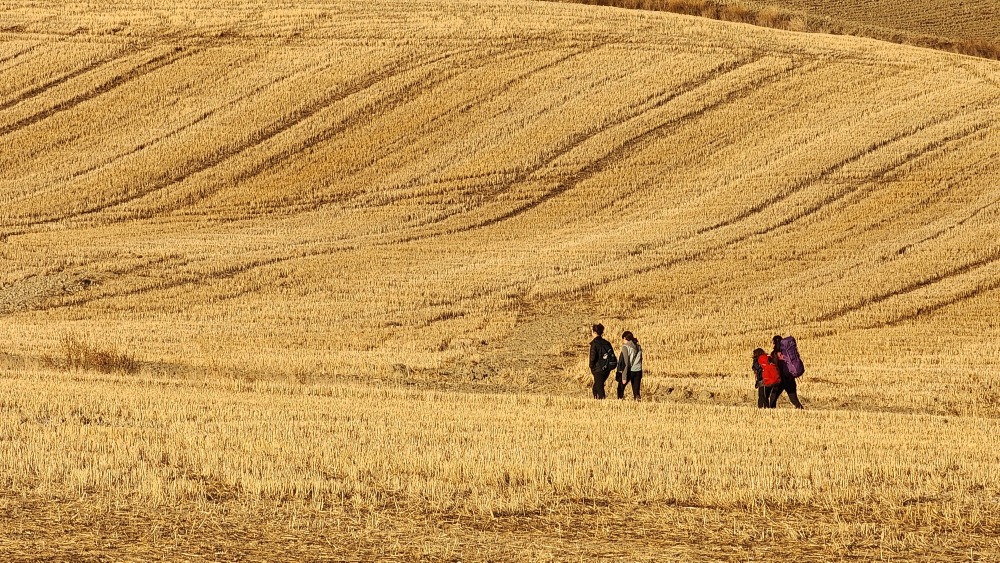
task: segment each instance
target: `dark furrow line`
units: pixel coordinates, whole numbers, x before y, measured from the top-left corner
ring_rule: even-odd
[[[111,55],[64,74],[50,81],[30,89],[21,93],[15,97],[0,104],[0,111],[4,111],[32,98],[39,96],[49,90],[97,69],[116,60],[120,60],[127,52],[137,52],[137,50],[122,49],[116,52]]]
[[[969,221],[973,219],[988,209],[996,206],[1000,203],[1000,199],[996,199],[981,206],[965,217],[951,225],[939,230],[933,234],[914,242],[903,246],[896,252],[901,255],[904,254],[916,246],[922,245],[937,239],[941,237],[955,229],[965,225]]]
[[[991,127],[991,123],[982,123],[968,131],[964,131],[936,141],[928,145],[927,150],[916,151],[899,163],[871,175],[863,182],[870,184],[881,179],[917,159],[937,151],[951,143],[966,140]],[[801,213],[791,220],[784,221],[780,224],[766,230],[770,232],[800,219],[809,213]],[[852,193],[860,192],[862,188],[853,188],[836,195],[837,200],[841,199]],[[824,322],[831,319],[819,319],[806,320],[806,324],[813,322]],[[767,327],[765,331],[772,331],[777,330],[781,327]],[[975,214],[993,204],[998,203],[994,202],[980,208]],[[817,211],[824,206],[809,209],[813,212]],[[749,236],[755,236],[766,233],[753,233]],[[740,241],[745,240],[750,237],[741,237]],[[711,287],[712,283],[707,286]]]
[[[122,75],[117,76],[95,88],[82,93],[47,109],[22,119],[0,129],[0,136],[4,136],[16,131],[38,123],[52,116],[75,107],[80,104],[93,99],[111,91],[130,81],[134,80],[171,64],[185,57],[190,56],[193,52],[184,53],[185,49],[181,47],[174,47],[171,53],[158,56],[134,69]]]
[[[200,114],[193,120],[160,136],[138,145],[132,149],[73,174],[63,182],[68,183],[99,170],[163,142],[213,117],[219,113],[261,93],[265,90],[288,79],[298,73],[294,72],[273,79],[258,86],[249,92],[227,101],[222,104]]]
[[[919,307],[914,311],[895,318],[877,325],[866,327],[867,329],[878,328],[888,328],[895,327],[907,322],[918,320],[925,318],[943,309],[975,298],[990,292],[1000,289],[1000,280],[996,280],[987,284],[970,289],[962,292],[957,295],[932,305]]]
[[[433,186],[451,184],[457,184],[454,188],[463,189],[470,192],[477,190],[475,188],[470,188],[468,184],[486,181],[490,179],[496,179],[514,173],[514,169],[504,169],[498,170],[494,169],[487,172],[472,174],[462,174],[436,178],[422,183],[418,183],[419,186]]]
[[[948,183],[943,187],[936,190],[931,194],[921,199],[896,210],[892,215],[883,218],[877,222],[871,223],[859,230],[849,231],[831,240],[830,244],[835,244],[864,233],[871,232],[880,226],[891,222],[920,208],[924,207],[948,194],[954,187],[969,179],[972,174],[968,173],[963,175],[950,178]],[[903,246],[899,249],[898,254],[903,254],[913,247],[928,241],[923,240]],[[818,254],[819,250],[805,251],[801,256],[804,258]],[[977,134],[965,139],[960,139],[959,142],[966,141],[976,136],[983,138],[984,129]],[[984,206],[984,209],[999,202],[1000,200]]]
[[[0,70],[0,72],[10,72],[20,68],[31,64],[35,61],[42,58],[45,54],[41,53],[32,54],[28,53],[18,60],[14,60],[8,65]],[[19,95],[17,90],[11,92],[7,92],[8,95],[12,94],[16,96]],[[22,87],[20,91],[24,93],[26,87]]]
[[[904,97],[899,100],[899,103],[906,103],[919,98],[927,94],[920,93],[913,95]],[[887,75],[883,75],[879,77],[879,80],[891,78],[894,78],[904,71],[897,69],[897,72]],[[809,138],[809,142],[817,140],[821,138],[823,134],[818,134]],[[693,236],[689,236],[674,242],[681,242],[693,238]],[[833,60],[831,61],[824,61],[827,62],[843,62],[838,60]],[[794,150],[789,153],[780,156],[786,156],[795,152]],[[703,229],[696,232],[695,234],[701,234],[704,229]],[[757,171],[762,170],[759,167]],[[865,113],[866,116],[871,114]],[[648,248],[644,248],[644,250],[648,250]],[[876,81],[873,85],[878,83]]]
[[[505,182],[496,182],[501,186],[496,189],[493,185],[481,186],[479,188],[492,188],[490,192],[480,189],[479,194],[484,198],[497,196],[531,175],[551,161],[561,156],[588,138],[595,136],[620,123],[653,108],[639,110],[633,114],[619,118],[612,122],[602,125],[595,129],[588,132],[578,133],[553,154],[542,156],[543,164],[526,171],[519,171],[515,169],[505,173],[513,175],[515,179],[510,179]],[[398,195],[384,196],[380,199],[379,206],[387,206],[414,197],[410,194],[400,194]],[[651,100],[666,94],[666,92],[661,92],[650,95],[632,108],[640,108]],[[411,188],[421,185],[416,181],[412,181],[399,187],[399,189]],[[351,196],[363,197],[366,195],[366,191],[359,191]],[[431,224],[437,221],[426,222],[413,226],[419,227]],[[566,101],[556,103],[553,107],[565,105]],[[529,120],[536,118],[543,112],[530,116]],[[364,205],[371,205],[369,201]]]
[[[940,229],[936,232],[915,242],[907,244],[899,248],[897,253],[901,255],[906,253],[914,247],[922,245],[937,239],[951,231],[959,227],[963,226],[968,222],[987,210],[1000,204],[1000,199],[995,199],[982,205],[974,210],[963,218],[944,228]],[[955,183],[951,183],[938,191],[936,195],[942,195],[948,193]],[[964,179],[968,179],[971,174],[968,174]]]
[[[494,88],[484,93],[480,93],[472,99],[455,107],[425,123],[423,127],[432,130],[437,122],[443,121],[456,114],[467,112],[477,105],[481,105],[498,98],[505,93],[537,76],[566,63],[571,60],[596,51],[603,46],[595,45],[577,50],[535,68],[530,69]],[[423,133],[422,128],[417,134]]]
[[[230,177],[225,184],[217,184],[211,188],[201,190],[197,195],[191,194],[180,203],[172,207],[158,210],[146,210],[145,214],[135,217],[140,219],[157,212],[168,212],[191,206],[217,193],[224,188],[237,185],[285,163],[299,155],[333,139],[358,124],[374,115],[391,110],[417,98],[424,92],[450,80],[456,75],[472,70],[467,68],[454,68],[438,74],[430,73],[391,96],[369,104],[353,112],[345,119],[333,126],[295,143],[290,147],[280,151],[245,169]],[[478,68],[488,63],[481,62]]]
[[[755,237],[766,235],[806,218],[851,195],[865,191],[872,192],[871,188],[865,189],[865,187],[884,178],[915,160],[935,152],[950,143],[959,141],[969,138],[990,127],[991,123],[981,123],[969,130],[959,132],[944,138],[936,140],[921,148],[908,154],[899,162],[872,173],[858,183],[857,187],[851,187],[829,195],[819,202],[787,217],[773,225],[745,233],[729,241],[726,246],[732,247]],[[933,123],[922,125],[914,134],[945,122],[955,117],[957,113],[946,119]],[[889,142],[890,144],[911,136],[906,135]],[[825,178],[821,177],[811,184],[819,183]],[[841,167],[831,173],[838,172]]]
[[[127,42],[116,38],[103,41],[90,40],[85,43],[89,45],[98,45],[120,47],[136,47],[128,51],[133,53],[138,52],[145,48],[150,47],[153,43],[146,42],[140,48],[140,42]],[[44,47],[49,47],[55,44],[64,44],[69,42],[73,35],[67,35],[59,37],[53,41],[43,41],[29,50],[33,52]],[[7,68],[1,70],[9,70],[29,64],[34,60],[44,55],[44,53],[28,57],[24,60],[19,60]],[[37,33],[33,36],[43,35],[48,38],[54,34],[47,33]],[[116,55],[125,53],[127,49],[122,49]],[[113,56],[108,61],[121,57]],[[30,53],[25,53],[20,56],[23,56]]]
[[[505,53],[506,48],[498,50],[490,55],[484,55],[471,67],[453,68],[436,76],[430,75],[407,86],[394,95],[371,104],[353,113],[336,125],[299,142],[287,149],[271,156],[255,166],[242,171],[231,179],[229,184],[236,185],[257,176],[269,169],[280,166],[305,151],[309,151],[335,138],[342,133],[352,128],[371,116],[392,110],[418,98],[425,92],[447,82],[457,76],[483,67],[492,62],[487,57]],[[203,194],[197,200],[184,204],[190,205],[215,193],[224,186],[219,187]]]
[[[901,168],[907,164],[917,159],[933,153],[929,151],[920,151],[919,155],[911,155],[900,162],[871,175],[864,181],[870,183],[879,180]],[[953,135],[948,138],[936,141],[931,145],[936,145],[936,149],[942,148],[950,142],[959,142],[975,136],[990,127],[990,123],[984,123],[972,129],[971,131]],[[984,205],[956,225],[953,225],[948,228],[954,228],[962,224],[984,210],[1000,202],[1000,199]],[[861,188],[854,188],[829,197],[824,202],[834,199],[838,200],[851,194],[861,191]],[[697,293],[708,289],[717,285],[716,281],[712,280],[685,294]],[[803,218],[796,216],[794,220],[784,221],[781,224],[767,229],[767,233]],[[817,211],[825,205],[821,204],[809,209],[813,212]],[[810,256],[816,254],[816,250],[802,254],[800,257]],[[907,247],[923,243],[933,237],[929,238],[907,246]],[[755,236],[766,233],[759,232],[752,235]],[[776,329],[780,327],[772,327],[764,330]],[[718,250],[722,248],[715,248],[710,251]],[[900,255],[906,251],[901,249]],[[802,213],[803,216],[808,213]],[[871,191],[870,187],[867,191]],[[728,246],[732,246],[731,242]]]
[[[148,292],[169,289],[193,283],[201,283],[207,280],[214,281],[231,278],[252,270],[294,260],[321,256],[340,251],[346,251],[353,248],[350,245],[333,249],[321,249],[307,250],[292,256],[282,256],[256,260],[206,275],[202,274],[196,277],[178,279],[167,283],[145,288],[139,288],[126,292],[98,297],[100,299],[134,296]],[[374,111],[383,111],[416,98],[423,92],[451,79],[459,72],[467,72],[473,69],[461,69],[449,75],[435,77],[430,75],[408,86],[396,94],[355,112],[347,119],[334,128],[320,133],[304,141],[303,144],[328,140],[362,120]],[[261,165],[240,174],[235,181],[242,181],[241,176],[252,176],[275,164],[275,160],[299,153],[307,147],[297,146],[273,156]],[[85,299],[59,305],[66,306],[84,304],[90,300]],[[477,69],[491,61],[483,60]],[[447,57],[442,57],[426,64],[432,64]],[[399,240],[384,244],[399,244]]]
[[[640,275],[664,268],[669,268],[685,262],[703,257],[733,244],[733,240],[724,244],[686,253],[684,256],[667,260],[657,264],[635,269],[628,274],[631,276]],[[903,135],[898,138],[889,140],[884,143],[876,143],[877,147],[872,150],[876,150],[907,135]],[[754,236],[753,234],[737,238],[736,242]],[[845,162],[836,167],[839,169],[847,166],[851,162]],[[937,123],[943,122],[953,116],[946,116],[946,118],[939,121]],[[920,128],[921,130],[934,124],[931,124]],[[596,281],[592,286],[599,285]],[[914,134],[918,131],[914,131],[909,134]],[[852,162],[861,158],[852,159]],[[703,234],[700,230],[697,234]],[[892,171],[887,170],[886,174]],[[611,281],[618,278],[614,277]],[[899,165],[905,165],[905,162]]]
[[[21,50],[6,57],[0,59],[0,64],[4,64],[8,62],[30,53],[36,50],[41,47],[45,43],[39,43],[26,48]],[[1,110],[5,108],[0,107]]]
[[[564,155],[586,140],[639,115],[656,107],[640,109],[633,113],[621,117],[612,122],[600,126],[593,130],[576,134],[570,141],[553,153],[543,156],[541,164],[526,171],[514,172],[515,178],[502,183],[501,187],[495,189],[483,197],[494,197],[508,190],[512,186],[522,181],[545,166],[550,162]],[[386,206],[413,197],[408,194],[403,194],[381,198],[379,205]],[[632,107],[641,108],[645,104],[658,97],[667,94],[663,92],[651,94],[650,96]],[[404,188],[416,186],[420,183],[415,180],[401,187]],[[357,197],[364,196],[366,192],[359,191],[346,197]],[[714,74],[727,64],[723,63],[718,66],[708,74]],[[415,226],[419,227],[428,225],[439,221],[426,222]],[[671,99],[677,95],[672,93]],[[738,60],[735,64],[739,64]]]
[[[799,147],[804,146],[822,139],[824,135],[823,131],[812,132],[805,138],[795,141],[794,146]],[[868,76],[840,84],[833,92],[842,91],[851,91],[851,86],[858,84],[863,84],[871,80]],[[805,100],[798,100],[798,104],[807,103],[812,101],[821,102],[830,95],[830,91],[818,90]],[[778,159],[783,158],[796,153],[798,149],[794,148],[783,147],[780,151],[773,156]],[[706,145],[700,149],[703,158],[709,159],[713,153],[721,148]],[[877,84],[883,80],[889,80],[898,76],[902,71],[895,72],[881,75],[872,85]],[[645,243],[636,247],[644,252],[662,246],[656,243]],[[728,142],[720,147],[731,146],[736,143],[730,140],[733,134],[718,137]],[[759,167],[752,170],[756,172],[762,171],[765,167]],[[903,100],[908,101],[918,96],[904,98]],[[693,235],[680,240],[689,240]],[[726,187],[733,185],[731,181]]]
[[[499,216],[485,220],[473,226],[453,231],[459,232],[492,226],[514,218],[534,209],[574,188],[581,183],[605,171],[608,167],[625,159],[629,153],[633,153],[671,134],[686,122],[698,119],[703,115],[737,100],[771,80],[786,74],[799,67],[792,66],[788,69],[759,78],[715,101],[693,112],[679,116],[629,139],[603,156],[592,161],[574,174],[560,181],[557,186],[540,197]],[[744,66],[739,65],[721,74],[726,74]],[[561,153],[566,154],[578,144]],[[544,164],[547,165],[556,159],[554,158]],[[521,180],[527,179],[530,174]]]
[[[207,280],[214,281],[231,278],[258,268],[274,265],[294,260],[311,258],[351,250],[356,246],[347,245],[336,248],[315,249],[305,251],[293,256],[283,256],[256,260],[219,271],[207,276],[203,274],[189,279],[183,278],[153,287],[139,288],[118,294],[101,296],[100,299],[134,296],[153,291],[168,289],[194,283],[203,283]],[[733,92],[721,100],[688,115],[677,118],[670,122],[680,122],[691,116],[699,116],[736,99],[748,91],[759,86],[759,84],[792,71],[798,67],[793,66],[784,70],[755,81]],[[374,245],[381,246],[411,242],[411,240],[406,238]],[[69,303],[62,304],[59,306],[70,306],[83,304],[92,300],[84,299]],[[735,64],[735,69],[750,64],[758,59]],[[716,72],[710,73],[717,76],[726,73],[717,71],[721,67],[717,67]],[[670,99],[677,98],[682,92],[671,96]],[[562,154],[568,153],[571,147],[564,150]],[[626,119],[617,123],[625,123]],[[416,237],[415,239],[432,237]]]
[[[51,310],[83,305],[102,300],[119,298],[134,297],[156,291],[164,291],[194,284],[200,284],[230,279],[252,270],[298,259],[303,259],[332,252],[324,249],[324,251],[304,252],[291,256],[281,256],[259,259],[213,271],[193,273],[176,278],[145,286],[132,288],[119,292],[100,295],[86,296],[80,293],[80,298],[70,299],[40,310]],[[350,246],[338,250],[351,250]]]
[[[33,226],[55,222],[71,217],[95,213],[132,201],[185,180],[195,175],[213,168],[270,140],[315,115],[324,109],[354,94],[365,91],[378,83],[422,66],[430,65],[454,55],[453,53],[422,61],[400,68],[397,63],[370,74],[359,80],[324,96],[320,99],[299,109],[286,118],[255,132],[246,142],[221,149],[206,157],[194,161],[181,171],[169,172],[153,182],[151,186],[117,199],[92,206],[84,210],[27,223],[23,226]]]
[[[762,59],[763,55],[756,55],[747,60],[738,60],[717,65],[707,72],[681,84],[674,91],[669,93],[649,107],[643,106],[659,96],[659,94],[651,95],[637,105],[633,111],[592,129],[575,134],[569,141],[544,157],[539,164],[525,172],[521,173],[518,178],[509,183],[516,184],[524,181],[553,162],[568,154],[580,146],[603,133],[648,113],[664,107],[679,97],[723,76],[750,65]]]
[[[504,183],[491,194],[491,202],[501,194],[507,192],[514,186],[525,181],[552,163],[601,134],[650,112],[663,107],[679,97],[723,76],[750,65],[762,59],[763,55],[756,55],[747,60],[739,60],[720,64],[701,75],[680,85],[651,106],[645,108],[644,104],[656,98],[658,94],[651,95],[633,111],[592,129],[580,132],[572,136],[567,143],[541,158],[537,164],[529,169],[516,174],[514,178]],[[550,193],[497,217],[490,218],[470,225],[463,226],[437,233],[405,237],[395,243],[406,243],[469,231],[494,225],[511,219],[528,211],[556,197],[584,179],[578,177],[582,173],[598,173],[593,161],[590,165],[572,175],[567,175],[559,184],[556,189],[559,193]],[[700,113],[694,112],[670,121],[671,126],[690,117],[697,117]],[[625,143],[632,142],[632,146],[639,142],[640,135]],[[667,129],[664,123],[651,131]],[[618,153],[614,150],[600,160],[604,162],[612,153]],[[440,219],[420,226],[427,226],[445,219]],[[737,93],[744,92],[748,88],[742,88]],[[702,108],[703,112],[713,108]]]
[[[894,297],[911,293],[939,282],[966,274],[978,269],[1000,262],[1000,252],[996,252],[986,258],[973,262],[899,289],[866,299],[828,314],[798,323],[795,326],[803,326],[832,321],[870,306],[884,302]],[[863,328],[881,328],[897,325],[943,308],[994,289],[1000,289],[1000,280],[993,284],[964,293],[956,298],[930,306],[920,308],[916,311],[893,320]],[[710,254],[715,249],[708,249],[695,252],[685,257],[673,259],[646,270],[650,271],[675,265]],[[744,335],[757,332],[775,332],[782,327],[772,325],[759,329],[751,329],[725,334],[729,335]],[[714,283],[709,282],[704,288],[711,287]],[[630,277],[639,274],[631,273]]]
[[[51,305],[31,307],[27,310],[51,310],[89,303],[111,297],[132,295],[131,291],[118,294],[89,295],[85,292],[59,296],[60,301]],[[164,256],[153,258],[136,265],[118,269],[119,270],[111,272],[117,277],[127,276],[131,274],[138,274],[148,271],[155,266],[160,266],[175,262],[181,265],[187,262],[181,255],[172,254]],[[18,312],[20,311],[5,311],[0,317]],[[168,289],[174,285],[164,284],[163,289]],[[198,280],[191,279],[192,283]]]
[[[488,93],[482,94],[472,102],[464,102],[435,117],[429,123],[443,121],[445,117],[466,111],[476,104],[481,104],[498,97],[513,88],[518,83],[523,83],[531,77],[564,63],[568,60],[600,48],[600,46],[593,46],[564,56],[541,67],[530,70]],[[314,210],[318,207],[336,203],[340,204],[351,199],[364,196],[366,190],[358,189],[347,193],[342,193],[335,196],[323,196],[297,201],[292,205],[301,208],[297,212]],[[392,149],[383,151],[383,155],[347,173],[348,177],[353,177],[370,169],[393,154]],[[410,138],[398,140],[392,146],[405,146],[412,141],[439,129],[445,124],[437,126],[423,126],[420,134],[413,134]],[[429,172],[410,181],[399,188],[404,189],[425,185],[422,181],[434,172]],[[458,181],[463,179],[484,178],[493,178],[503,175],[502,171],[457,178],[452,178],[446,181]],[[409,198],[408,194],[388,198],[379,204],[385,206]],[[271,210],[288,210],[290,206],[285,205],[281,207],[269,206]],[[523,56],[523,52],[516,57]]]
[[[447,118],[468,111],[477,106],[482,105],[498,98],[505,93],[535,77],[568,61],[596,50],[599,46],[586,47],[560,57],[541,66],[531,69],[493,89],[489,91],[478,95],[471,100],[463,102],[458,106],[454,107],[423,124],[420,129],[407,138],[398,140],[388,150],[384,150],[383,155],[375,158],[354,170],[348,172],[349,176],[354,176],[372,168],[394,153],[395,147],[404,146],[412,143],[414,138],[420,138],[440,129],[439,123],[446,124]],[[418,185],[429,173],[420,177],[414,178],[407,187]]]
[[[930,143],[921,150],[913,151],[898,163],[871,175],[863,181],[869,185],[885,177],[913,161],[946,147],[952,143],[960,142],[974,137],[993,126],[992,122],[984,122],[965,130]],[[879,303],[894,296],[912,292],[932,284],[992,263],[992,259],[981,263],[977,262],[944,275],[920,282],[899,290],[876,296],[871,303],[862,302],[824,315],[806,322],[825,322],[836,319],[861,309],[869,305]],[[787,220],[760,233],[753,233],[735,240],[730,246],[754,236],[775,230],[818,210],[814,207],[806,212],[798,214],[791,221]],[[962,221],[963,223],[997,202],[992,202],[979,208],[971,215]],[[854,188],[837,195],[836,200],[852,193],[859,192],[863,188]],[[909,245],[905,248],[920,244],[937,237],[929,237],[922,241]],[[961,115],[959,111],[954,116]],[[904,250],[898,254],[906,253]]]
[[[887,139],[881,139],[871,143],[847,158],[839,161],[829,166],[810,177],[799,181],[790,188],[779,194],[775,195],[735,216],[712,225],[698,230],[697,234],[705,234],[734,225],[762,212],[787,199],[806,188],[824,180],[850,165],[859,161],[873,153],[923,130],[953,117],[956,112],[947,115],[946,119],[933,121],[928,124],[924,124],[913,130],[902,132]]]
[[[175,254],[153,257],[133,266],[119,267],[103,272],[105,274],[111,274],[116,277],[147,271],[154,266],[167,264],[172,261],[182,261],[182,256]],[[65,294],[43,298],[42,303],[48,300],[59,299],[64,300],[56,305],[47,307],[35,305],[25,308],[0,310],[0,317],[18,313],[27,310],[44,310],[57,308],[64,305],[74,294],[81,296],[85,294],[81,293]],[[88,272],[92,273],[91,266],[102,261],[92,259],[87,262],[75,264],[67,272],[72,276],[82,277],[82,274]],[[25,277],[9,282],[8,287],[17,285],[35,277],[39,273],[33,273]],[[54,267],[40,273],[41,275],[48,276],[64,272],[61,267]],[[83,301],[96,300],[92,297]],[[99,281],[92,287],[100,285]]]
[[[221,279],[227,277],[231,277],[240,273],[257,267],[261,267],[289,260],[307,257],[325,253],[323,252],[318,252],[316,253],[310,253],[299,256],[280,258],[275,258],[255,261],[247,265],[246,268],[232,269],[224,271],[218,276],[213,276],[213,279]],[[580,172],[582,172],[588,169],[586,168]],[[162,287],[154,288],[156,289],[161,289]],[[638,138],[633,138],[634,140]],[[183,282],[187,283],[191,282]]]
[[[940,230],[935,234],[901,248],[897,254],[904,254],[908,249],[925,243],[937,238],[947,232],[962,225],[987,209],[1000,203],[1000,200],[994,200],[979,207],[961,220],[945,229]],[[961,142],[981,134],[990,128],[991,124],[985,123],[980,126],[975,127],[973,131],[967,135],[963,135],[959,138],[953,140],[950,142]],[[927,199],[910,205],[897,213],[897,217],[916,207],[926,204]],[[933,199],[949,192],[952,186],[950,184],[931,195],[929,199]],[[774,332],[782,327],[773,325],[759,330]],[[879,325],[874,325],[866,328],[877,328],[887,326],[894,326],[889,323],[883,323]],[[817,322],[824,322],[820,319],[813,319],[799,324],[804,325]],[[698,289],[703,290],[715,285],[714,280]],[[861,232],[867,232],[873,229],[875,224],[866,228]],[[802,256],[807,256],[816,254],[815,250]],[[890,174],[895,170],[887,170],[883,176]],[[938,150],[949,143],[942,142]],[[837,240],[843,240],[849,237],[845,236]],[[905,165],[908,161],[902,163],[899,167]],[[746,334],[744,332],[730,334]],[[937,308],[949,305],[949,303]]]
[[[919,281],[911,283],[903,287],[866,298],[847,306],[815,318],[807,322],[825,322],[832,321],[867,307],[884,302],[894,297],[911,293],[934,284],[969,273],[987,266],[1000,262],[1000,251],[995,250],[985,257]]]
[[[636,268],[630,271],[628,275],[633,276],[642,275],[654,271],[675,266],[679,264],[703,257],[758,235],[791,223],[791,220],[777,226],[767,228],[760,233],[755,232],[739,236],[724,243],[687,253],[683,256],[671,259],[652,265]],[[883,144],[879,148],[906,137],[907,135],[903,135],[898,138]],[[954,116],[950,116],[934,124],[939,124]],[[608,281],[613,281],[620,278],[620,277],[614,277]],[[889,173],[893,170],[889,169],[885,173]],[[905,165],[905,161],[898,166]],[[595,281],[594,286],[599,285]],[[852,162],[858,160],[853,158]],[[841,168],[847,164],[837,168]],[[932,124],[927,127],[935,125]]]

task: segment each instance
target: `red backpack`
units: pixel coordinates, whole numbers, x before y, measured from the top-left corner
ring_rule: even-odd
[[[778,367],[770,362],[769,358],[765,353],[757,358],[758,363],[762,369],[762,382],[764,386],[772,386],[778,384],[780,381],[780,373]]]

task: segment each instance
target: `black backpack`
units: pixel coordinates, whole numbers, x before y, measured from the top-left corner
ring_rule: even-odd
[[[615,370],[617,367],[618,361],[613,348],[609,342],[598,358],[597,365],[599,372],[609,372]]]

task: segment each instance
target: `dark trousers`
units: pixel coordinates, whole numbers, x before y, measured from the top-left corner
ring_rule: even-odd
[[[801,409],[803,408],[797,396],[797,385],[794,378],[789,378],[786,380],[784,379],[772,388],[769,395],[769,408],[776,408],[777,401],[783,391],[787,394],[789,399],[795,408]]]
[[[770,408],[770,404],[769,397],[772,390],[774,386],[765,386],[761,385],[758,389],[758,408]]]
[[[641,400],[640,389],[642,375],[643,371],[637,371],[633,372],[630,372],[628,376],[632,388],[634,400]],[[626,386],[619,377],[617,380],[617,399],[624,399],[624,397]]]
[[[605,372],[597,373],[591,372],[594,378],[593,389],[593,395],[595,399],[605,399],[606,395],[605,388],[607,379],[609,378],[611,371],[607,371]]]

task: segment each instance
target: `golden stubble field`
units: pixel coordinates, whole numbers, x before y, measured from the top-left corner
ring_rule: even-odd
[[[0,283],[2,402],[0,550],[11,558],[424,559],[861,559],[995,560],[998,552],[997,421],[1000,410],[996,308],[1000,67],[994,62],[855,38],[797,34],[680,16],[532,2],[386,2],[211,3],[0,3]],[[647,352],[646,404],[587,401],[586,325],[596,320],[637,333]],[[809,410],[760,413],[753,406],[748,352],[777,333],[795,333],[810,367],[800,393]],[[107,374],[67,367],[67,342],[135,358],[137,370]]]

